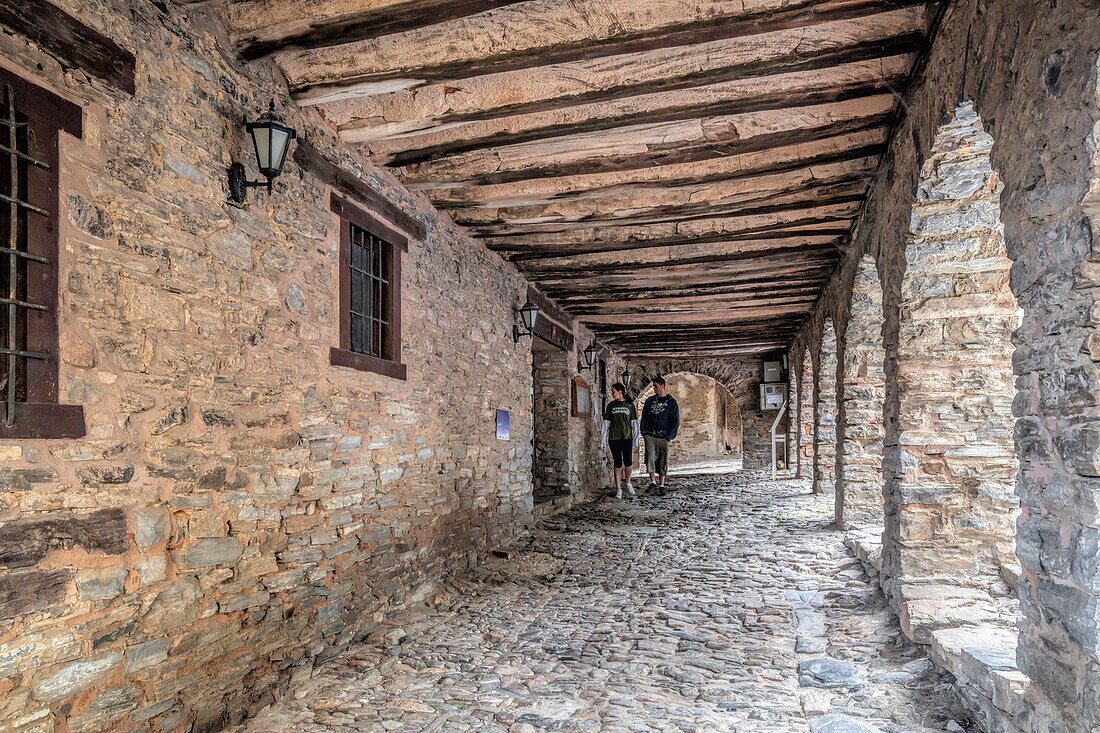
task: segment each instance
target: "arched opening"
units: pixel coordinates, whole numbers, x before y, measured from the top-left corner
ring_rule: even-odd
[[[814,437],[814,460],[813,487],[814,493],[828,493],[834,490],[836,442],[837,408],[837,342],[835,330],[831,320],[827,319],[823,327],[818,364],[819,373],[816,383],[815,411],[816,417]]]
[[[837,426],[836,485],[835,511],[838,526],[845,529],[856,526],[881,528],[883,524],[882,457],[884,432],[883,407],[885,396],[884,349],[882,339],[883,310],[881,281],[873,257],[866,255],[858,264],[853,284],[839,386]]]
[[[669,446],[670,469],[719,461],[724,463],[735,459],[740,461],[743,457],[742,418],[740,407],[728,388],[711,377],[701,374],[682,372],[664,376],[669,394],[676,399],[680,412],[680,428],[676,439]],[[655,393],[651,382],[636,399],[639,416],[646,399]]]
[[[897,366],[897,436],[888,436],[886,531],[884,535],[884,568],[902,602],[914,592],[905,589],[938,584],[989,589],[999,586],[1001,567],[1013,559],[1018,502],[1013,492],[1018,465],[1014,447],[1012,335],[1019,323],[1018,308],[1009,284],[1009,266],[1000,217],[1001,182],[988,157],[993,144],[971,102],[958,105],[951,120],[937,131],[931,154],[922,169],[905,248],[906,268],[901,286]],[[907,632],[921,640],[920,619],[913,619]]]
[[[797,420],[798,424],[797,437],[797,460],[796,477],[801,478],[809,471],[813,461],[814,451],[813,438],[814,432],[813,383],[813,364],[810,351],[807,347],[803,356],[801,370],[797,385]]]

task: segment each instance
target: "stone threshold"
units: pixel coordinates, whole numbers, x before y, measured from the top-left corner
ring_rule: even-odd
[[[1017,633],[1014,616],[1004,613],[990,593],[980,589],[940,584],[901,584],[894,599],[902,631],[911,640],[931,647],[931,656],[936,666],[952,675],[961,700],[980,726],[989,733],[1023,733],[1015,723],[1028,711],[1025,700],[1030,684],[1029,678],[1019,670],[1016,659]],[[856,526],[845,533],[845,543],[875,581],[882,586],[881,566],[882,556],[881,528]],[[1000,570],[1003,580],[1014,592],[1019,575],[1019,567],[1007,565]]]

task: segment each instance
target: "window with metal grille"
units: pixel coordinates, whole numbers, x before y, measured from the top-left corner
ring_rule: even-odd
[[[58,142],[61,131],[80,137],[83,113],[77,106],[13,74],[0,70],[0,283],[0,438],[80,437],[85,433],[82,407],[58,404],[59,341],[58,336]]]
[[[401,299],[400,292],[401,252],[407,249],[406,238],[383,224],[362,209],[339,197],[332,196],[332,210],[340,216],[340,347],[331,349],[332,364],[375,372],[400,379],[406,378],[406,366],[400,362],[401,337]]]
[[[387,317],[390,291],[385,260],[390,254],[388,244],[358,226],[350,224],[350,270],[351,286],[350,317],[351,335],[350,351],[387,360],[389,322]]]

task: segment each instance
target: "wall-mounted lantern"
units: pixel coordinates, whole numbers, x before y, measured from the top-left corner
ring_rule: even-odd
[[[624,386],[629,390],[630,388],[633,377],[633,374],[627,368],[622,374],[621,379]]]
[[[266,186],[270,195],[274,178],[281,174],[289,147],[290,141],[296,137],[296,131],[286,125],[284,119],[275,109],[275,104],[273,99],[269,108],[258,120],[251,122],[245,120],[244,124],[253,141],[259,170],[267,181],[248,181],[244,166],[237,161],[229,168],[229,196],[232,201],[242,204],[246,199],[248,188]]]
[[[598,354],[598,350],[594,341],[591,345],[583,350],[584,366],[578,361],[578,372],[582,371],[586,368],[591,368],[595,362]]]
[[[521,319],[524,325],[525,330],[521,332],[518,326],[513,325],[513,330],[514,342],[518,343],[520,336],[533,335],[533,328],[537,320],[539,309],[534,305],[528,299],[519,310]]]

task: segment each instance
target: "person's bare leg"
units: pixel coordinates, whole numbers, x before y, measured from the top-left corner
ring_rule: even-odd
[[[615,484],[617,491],[621,489],[621,477],[623,469],[619,467],[616,467],[613,469]]]
[[[625,478],[624,482],[626,486],[628,495],[633,497],[635,494],[631,481],[632,473],[632,466],[624,466],[623,470]]]

